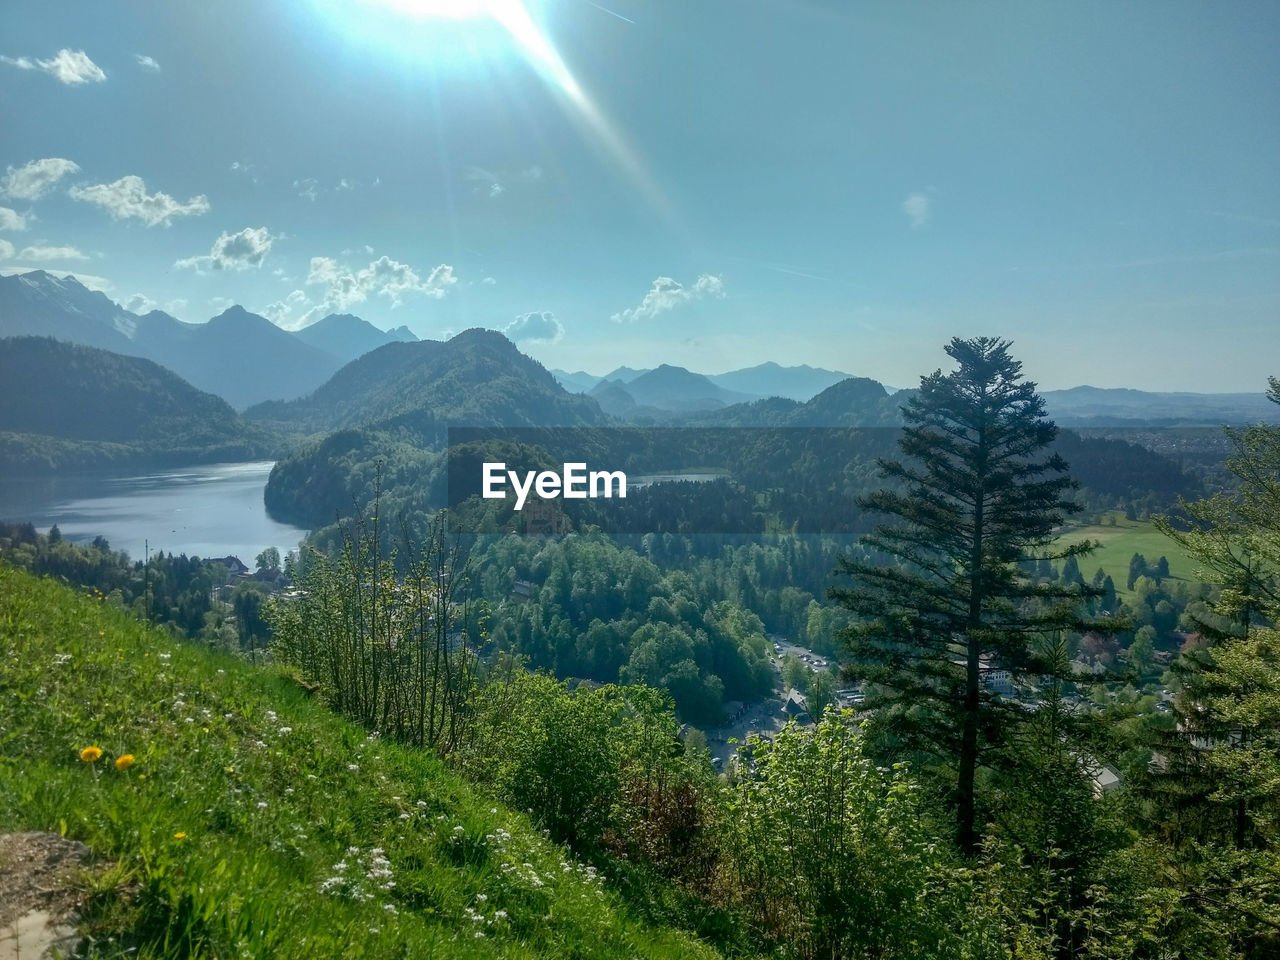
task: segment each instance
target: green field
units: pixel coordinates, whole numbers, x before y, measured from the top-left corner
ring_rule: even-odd
[[[1126,586],[1130,560],[1135,552],[1143,554],[1149,563],[1154,565],[1162,555],[1168,559],[1172,580],[1197,582],[1197,564],[1183,553],[1178,545],[1159,531],[1149,521],[1129,521],[1122,513],[1114,512],[1108,515],[1115,519],[1114,527],[1107,522],[1072,529],[1062,537],[1068,543],[1086,539],[1099,542],[1100,546],[1092,553],[1079,559],[1080,571],[1088,581],[1100,566],[1112,578],[1118,593],[1123,596],[1130,594]]]

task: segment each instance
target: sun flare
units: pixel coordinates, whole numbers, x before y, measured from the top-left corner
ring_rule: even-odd
[[[486,0],[367,0],[371,3],[404,15],[416,18],[435,18],[455,20],[470,19],[487,15],[494,4]]]
[[[353,27],[353,8],[378,9],[401,21],[402,26],[421,24],[421,29],[431,29],[431,22],[448,21],[466,30],[467,21],[475,21],[478,28],[486,24],[498,26],[509,38],[512,46],[557,95],[566,111],[584,130],[600,151],[617,167],[652,210],[667,218],[672,216],[670,205],[634,148],[604,114],[574,76],[549,37],[530,12],[528,0],[362,0],[357,4],[328,4],[331,10],[345,10],[343,21]],[[394,30],[394,38],[387,41],[401,47],[415,43],[416,29]]]

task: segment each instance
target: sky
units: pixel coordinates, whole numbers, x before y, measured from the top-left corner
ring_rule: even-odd
[[[944,3],[760,0],[225,0],[214,3],[6,0],[0,62],[0,270],[72,273],[134,310],[157,308],[199,323],[236,302],[291,329],[338,311],[435,339],[477,325],[501,330],[547,367],[596,372],[668,362],[711,374],[763,362],[806,363],[907,387],[946,362],[941,346],[953,336],[1008,336],[1028,375],[1047,389],[1086,384],[1159,390],[1260,391],[1280,367],[1280,5],[1273,3]]]

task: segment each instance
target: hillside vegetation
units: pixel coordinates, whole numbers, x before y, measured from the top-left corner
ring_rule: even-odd
[[[71,468],[130,462],[154,465],[251,458],[269,453],[273,448],[268,431],[243,421],[225,400],[197,388],[153,361],[36,336],[6,339],[0,352],[0,380],[6,387],[0,394],[0,464],[12,469]]]
[[[588,398],[568,394],[544,367],[521,353],[500,333],[478,328],[462,332],[446,342],[426,341],[387,344],[346,365],[311,395],[296,401],[263,403],[248,411],[248,417],[314,431],[369,425],[410,428],[427,438],[443,424],[528,426],[604,424],[607,420],[596,403]]]
[[[86,843],[96,855],[118,863],[87,885],[84,922],[91,956],[158,956],[386,957],[712,957],[710,949],[670,930],[647,926],[632,918],[594,872],[539,836],[524,818],[479,797],[430,754],[383,742],[326,710],[285,677],[175,641],[92,596],[0,566],[0,831],[52,830]]]

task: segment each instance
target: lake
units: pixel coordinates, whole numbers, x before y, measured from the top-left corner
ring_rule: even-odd
[[[295,547],[307,531],[271,520],[264,509],[263,492],[273,461],[204,465],[127,475],[72,475],[34,479],[0,478],[0,519],[32,522],[44,533],[55,523],[65,538],[82,543],[103,535],[113,550],[126,550],[131,558],[142,559],[146,540],[152,553],[161,551],[205,557],[237,556],[251,568],[256,554],[273,545],[283,554]]]

